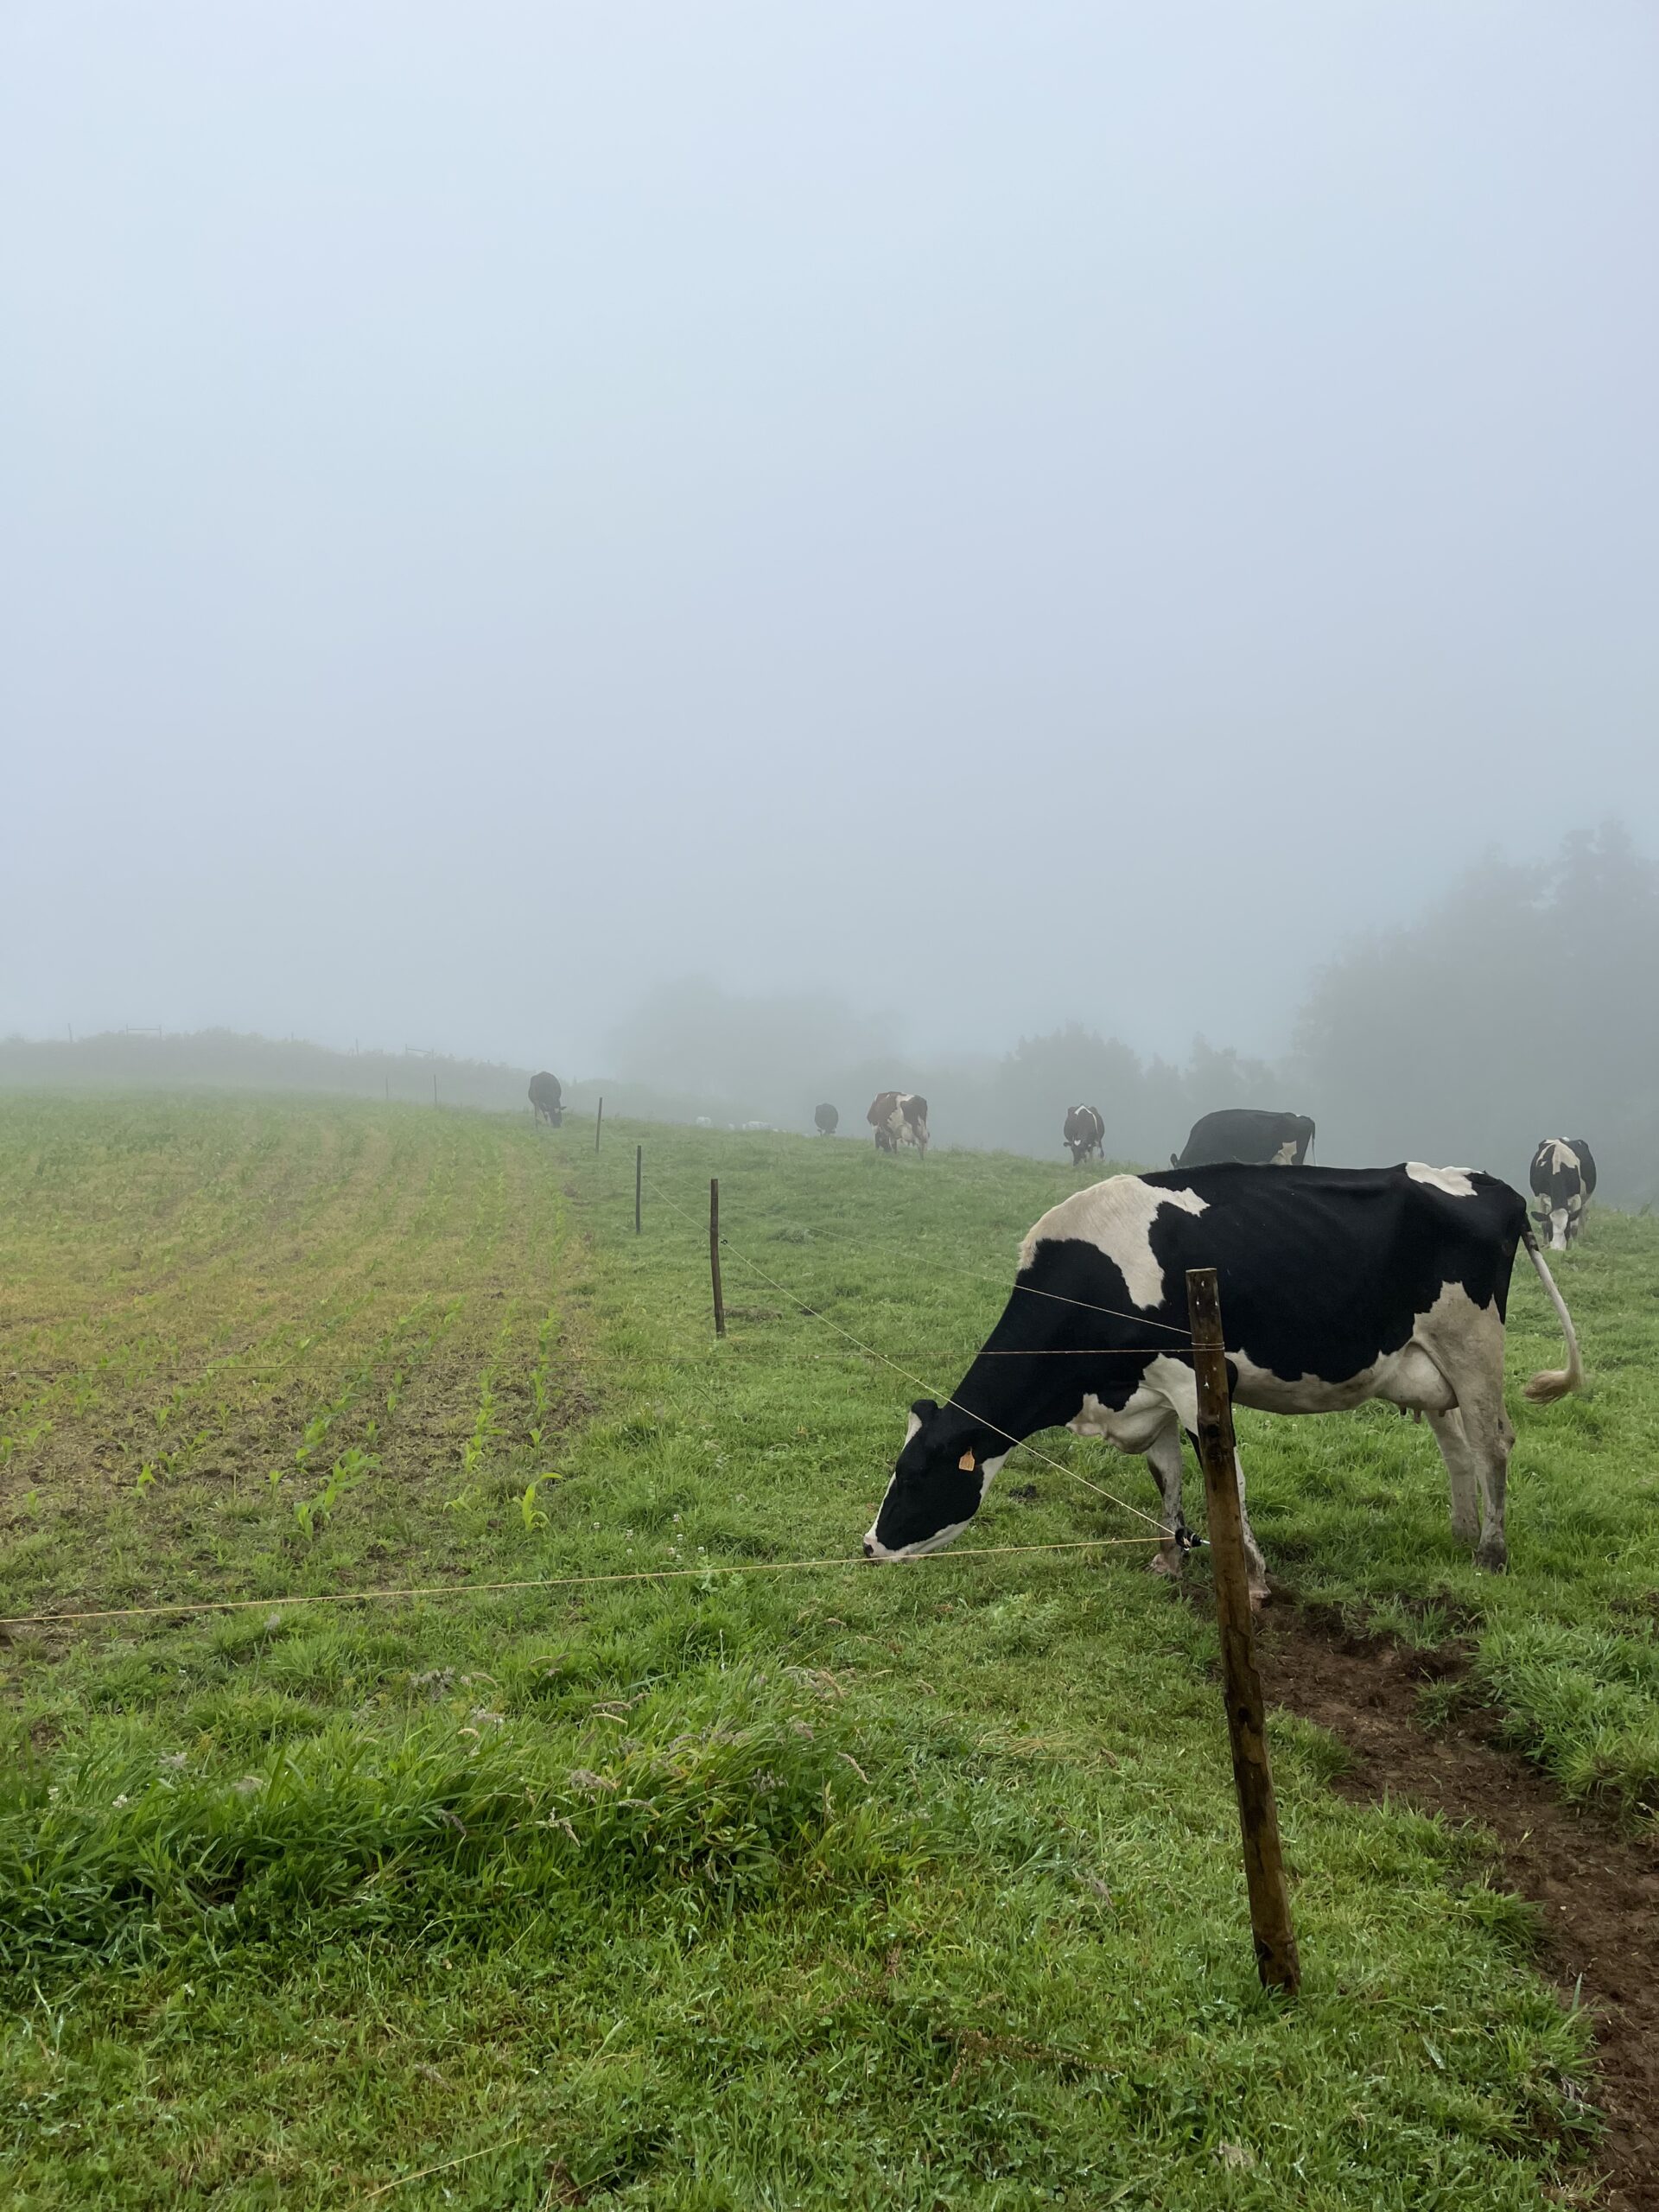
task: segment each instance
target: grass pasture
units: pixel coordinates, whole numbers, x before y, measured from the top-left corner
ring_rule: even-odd
[[[1283,1715],[1274,1752],[1306,1983],[1288,2007],[1255,1986],[1209,1626],[1142,1569],[1142,1548],[936,1560],[911,1569],[711,1573],[853,1553],[884,1480],[912,1388],[799,1309],[804,1300],[944,1390],[999,1309],[1018,1236],[1076,1178],[1067,1166],[970,1154],[882,1160],[868,1145],[648,1127],[579,1128],[356,1102],[0,1099],[0,1614],[247,1597],[245,1611],[11,1630],[1,1651],[9,1745],[0,1777],[0,2166],[20,2207],[1529,2207],[1586,2197],[1586,2031],[1537,1969],[1531,1914],[1496,1885],[1483,1840],[1394,1806],[1351,1806],[1328,1789],[1339,1748]],[[1469,1637],[1481,1692],[1556,1785],[1643,1823],[1659,1800],[1657,1230],[1604,1212],[1557,1273],[1584,1338],[1592,1394],[1516,1417],[1508,1579],[1481,1580],[1453,1548],[1433,1440],[1379,1408],[1331,1421],[1242,1421],[1254,1521],[1274,1571],[1303,1595],[1366,1612],[1414,1638]],[[1140,1529],[1056,1469],[1016,1456],[966,1544],[1030,1546]],[[664,1569],[677,1578],[342,1605],[338,1592]],[[1511,1374],[1559,1359],[1545,1303],[1527,1272],[1512,1306]],[[709,1173],[721,1175],[731,1337],[710,1338],[704,1208]],[[1146,1507],[1145,1471],[1052,1436],[1043,1448]],[[644,1237],[632,1235],[633,1141],[652,1180]]]

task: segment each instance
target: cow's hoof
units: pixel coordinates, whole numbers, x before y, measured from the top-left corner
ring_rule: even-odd
[[[1497,1543],[1482,1542],[1477,1548],[1475,1554],[1475,1564],[1480,1571],[1494,1573],[1506,1573],[1508,1563],[1507,1545],[1500,1541]]]

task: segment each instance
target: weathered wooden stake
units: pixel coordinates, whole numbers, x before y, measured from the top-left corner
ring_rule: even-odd
[[[643,1171],[643,1144],[637,1144],[636,1150],[635,1227],[636,1235],[641,1234],[642,1185]]]
[[[716,1336],[722,1338],[726,1335],[726,1329],[719,1248],[719,1185],[717,1178],[710,1178],[709,1244],[715,1325]]]
[[[599,1153],[602,1124],[604,1099],[601,1094],[599,1099],[596,1116],[595,1133],[595,1154]]]
[[[1256,1662],[1236,1469],[1236,1446],[1216,1270],[1198,1268],[1186,1274],[1198,1404],[1198,1448],[1205,1476],[1209,1543],[1212,1557],[1225,1706],[1243,1837],[1244,1864],[1258,1972],[1264,1985],[1294,1993],[1300,1984],[1300,1960],[1291,1918],[1265,1725],[1264,1702]]]
[[[438,1083],[435,1070],[433,1077],[433,1091],[435,1109],[438,1105]]]

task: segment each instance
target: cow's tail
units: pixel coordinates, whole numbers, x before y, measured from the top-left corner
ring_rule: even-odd
[[[1563,1370],[1538,1371],[1523,1387],[1524,1397],[1534,1403],[1548,1404],[1583,1388],[1584,1374],[1579,1344],[1570,1313],[1554,1281],[1529,1224],[1522,1228],[1522,1235],[1528,1254],[1561,1325],[1567,1350],[1568,1365]]]

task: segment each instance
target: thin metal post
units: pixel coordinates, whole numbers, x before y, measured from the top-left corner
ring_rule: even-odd
[[[709,1245],[715,1327],[717,1337],[724,1338],[726,1328],[719,1247],[719,1185],[717,1178],[710,1178]]]
[[[642,1217],[643,1143],[636,1145],[635,1232],[637,1236],[641,1233]]]
[[[1226,1713],[1243,1839],[1244,1864],[1258,1972],[1264,1985],[1295,1993],[1301,1972],[1290,1911],[1265,1724],[1264,1700],[1255,1660],[1233,1423],[1216,1270],[1198,1268],[1186,1273],[1198,1406],[1198,1449],[1205,1476],[1209,1543],[1212,1557]]]
[[[602,1095],[599,1097],[595,1127],[595,1150],[596,1155],[600,1149],[604,1102]]]

